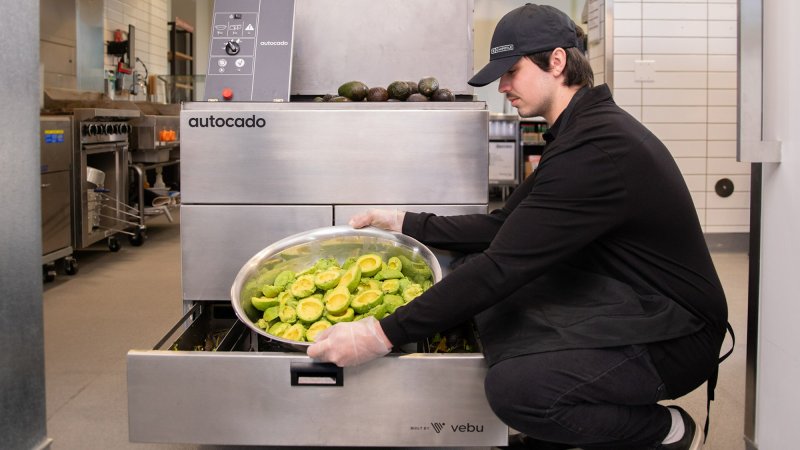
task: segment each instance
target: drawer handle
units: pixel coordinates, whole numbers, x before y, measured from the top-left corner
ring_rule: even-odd
[[[291,362],[290,366],[291,386],[321,386],[326,387],[343,386],[343,369],[331,363],[301,362]]]

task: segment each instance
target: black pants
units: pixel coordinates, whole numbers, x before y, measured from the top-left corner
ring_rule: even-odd
[[[656,403],[668,397],[664,384],[653,364],[646,346],[635,345],[614,348],[566,350],[527,355],[501,361],[490,368],[485,383],[487,398],[496,415],[509,426],[532,437],[545,441],[570,444],[585,449],[637,449],[656,448],[668,433],[671,423],[671,415],[665,407]]]

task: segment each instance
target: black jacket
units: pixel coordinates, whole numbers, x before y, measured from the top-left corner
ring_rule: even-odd
[[[668,341],[704,330],[715,337],[718,352],[727,319],[727,304],[684,179],[666,147],[646,128],[614,103],[608,88],[604,85],[579,91],[550,130],[550,135],[538,168],[512,194],[503,208],[487,215],[437,216],[425,213],[407,213],[402,231],[432,247],[476,254],[417,299],[380,321],[389,340],[396,345],[416,341],[474,317],[489,365],[509,357],[559,349],[604,347]]]

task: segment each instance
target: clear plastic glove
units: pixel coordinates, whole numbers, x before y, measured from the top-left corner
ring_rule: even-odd
[[[355,215],[350,219],[349,224],[355,228],[362,228],[370,225],[389,231],[401,232],[404,218],[406,212],[396,209],[370,209],[365,213]]]
[[[316,342],[307,348],[307,355],[318,361],[325,362],[331,362],[341,367],[355,366],[388,354],[392,345],[385,335],[378,321],[373,317],[368,317],[354,322],[342,322],[324,330],[317,335]]]

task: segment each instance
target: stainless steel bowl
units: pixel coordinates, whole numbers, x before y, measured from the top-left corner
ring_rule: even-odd
[[[288,340],[270,334],[256,326],[254,322],[262,316],[262,312],[253,307],[249,298],[242,298],[242,293],[247,282],[266,272],[274,277],[283,270],[302,271],[313,265],[320,258],[333,257],[342,262],[349,257],[369,253],[377,253],[383,255],[384,259],[401,254],[414,261],[422,260],[429,265],[433,275],[433,283],[438,282],[442,277],[440,264],[431,250],[416,240],[408,236],[371,227],[354,230],[351,226],[335,226],[310,230],[283,239],[268,246],[253,256],[240,270],[235,279],[231,288],[231,299],[232,305],[239,319],[255,332],[290,349],[305,352],[310,343]]]

